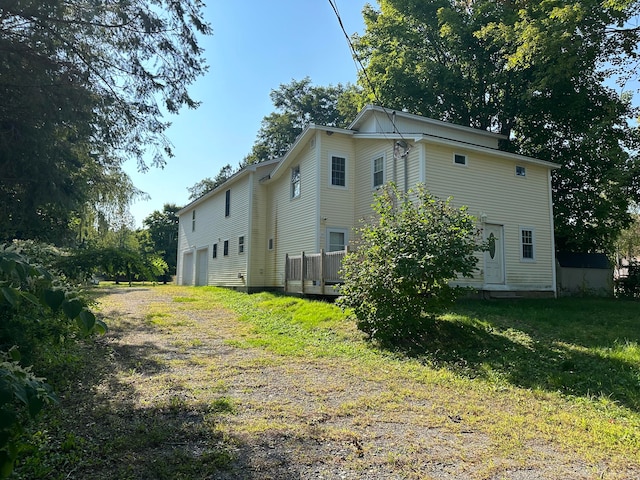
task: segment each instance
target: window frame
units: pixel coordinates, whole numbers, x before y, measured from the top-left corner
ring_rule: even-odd
[[[326,252],[337,251],[343,251],[349,243],[349,230],[345,228],[335,227],[327,227],[326,232]],[[344,235],[343,248],[338,250],[332,250],[330,241],[331,239],[331,233],[341,233]]]
[[[530,263],[536,262],[536,248],[535,231],[534,227],[530,226],[519,226],[520,261]],[[525,247],[530,247],[531,256],[525,256]],[[524,236],[525,232],[529,232],[529,241],[525,242],[525,238]]]
[[[346,155],[339,154],[335,153],[330,153],[329,156],[328,167],[329,165],[329,187],[337,189],[347,189],[348,187],[347,173],[348,169],[348,159]],[[334,175],[334,158],[344,160],[344,173],[343,171],[344,179],[344,185],[336,184],[333,183]]]
[[[230,215],[230,211],[231,193],[230,189],[225,190],[225,218],[229,217]]]
[[[515,168],[515,176],[518,177],[522,178],[526,178],[527,174],[526,173],[526,167],[522,165],[516,165]]]
[[[301,182],[300,165],[297,165],[291,168],[291,195],[290,197],[292,200],[301,197]],[[294,180],[294,176],[297,171],[297,180]],[[297,191],[295,190],[297,185]]]
[[[244,254],[245,252],[245,236],[243,235],[238,237],[238,254]]]
[[[453,153],[453,164],[457,166],[463,167],[467,167],[468,165],[468,158],[466,154],[457,153]],[[458,158],[462,158],[464,160],[462,163],[458,162]]]
[[[217,242],[212,244],[212,259],[217,259],[217,254],[218,246]]]
[[[270,250],[270,251],[274,249],[274,240],[273,238],[269,238],[268,241],[268,250]]]
[[[223,245],[223,256],[229,256],[229,240],[224,240]]]
[[[372,185],[372,189],[377,189],[383,186],[386,180],[386,158],[384,152],[383,154],[377,155],[372,159],[371,164],[371,168],[372,172],[371,177]],[[381,183],[376,183],[376,174],[381,174],[382,178]],[[380,160],[382,165],[381,170],[376,170],[376,162]]]
[[[192,212],[192,232],[195,232],[196,230],[196,212],[195,208]]]

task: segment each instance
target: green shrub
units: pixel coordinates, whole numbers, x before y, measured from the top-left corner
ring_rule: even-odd
[[[32,370],[31,364],[41,365],[53,363],[64,357],[59,355],[65,343],[76,341],[78,333],[85,336],[106,331],[106,325],[89,310],[87,301],[80,292],[44,267],[20,254],[15,246],[0,248],[0,479],[10,474],[21,443],[21,436],[26,424],[38,415],[45,406],[55,400],[52,390],[42,378],[36,377]]]
[[[343,264],[343,277],[342,296],[338,301],[343,308],[351,309],[359,328],[371,338],[393,343],[424,337],[435,314],[455,299],[461,289],[449,283],[460,277],[471,277],[479,260],[475,253],[482,250],[474,218],[464,208],[454,208],[450,199],[443,201],[433,197],[422,184],[407,193],[399,192],[394,185],[388,185],[377,195],[373,207],[378,217],[377,222],[365,224],[358,232],[360,238],[355,251],[347,254]]]

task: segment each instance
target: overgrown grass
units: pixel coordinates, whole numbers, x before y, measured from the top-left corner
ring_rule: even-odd
[[[367,342],[341,310],[332,304],[264,293],[251,295],[209,287],[158,286],[173,302],[153,304],[138,323],[126,317],[111,319],[112,336],[139,329],[166,335],[172,355],[144,343],[130,351],[121,350],[115,357],[104,344],[86,352],[92,357],[81,388],[68,388],[66,409],[48,418],[44,428],[33,436],[31,451],[20,466],[15,478],[77,478],[72,471],[93,472],[93,478],[200,478],[229,468],[246,438],[309,438],[318,445],[335,441],[349,446],[348,464],[364,470],[373,453],[361,436],[381,419],[403,425],[407,432],[434,429],[462,442],[469,431],[487,438],[476,454],[460,453],[459,463],[470,462],[478,467],[466,473],[467,478],[489,478],[505,468],[486,452],[524,464],[548,448],[591,465],[606,465],[607,478],[624,478],[628,465],[640,472],[640,320],[638,303],[598,299],[463,301],[439,319],[420,345],[392,350]],[[232,393],[250,391],[255,387],[242,385],[243,373],[270,369],[294,372],[291,389],[330,400],[311,412],[293,402],[266,399],[253,403]],[[402,478],[423,478],[415,465],[424,459],[424,448],[414,443],[387,449],[375,459]],[[266,351],[270,356],[248,357],[242,364],[224,365],[205,349],[221,327],[226,329],[227,348]],[[328,371],[325,382],[314,383],[294,375],[305,368]],[[220,312],[215,323],[198,317],[214,310]],[[349,378],[364,382],[367,387],[354,392]],[[192,450],[182,447],[176,438],[187,439]],[[325,425],[327,418],[338,422],[334,425]]]

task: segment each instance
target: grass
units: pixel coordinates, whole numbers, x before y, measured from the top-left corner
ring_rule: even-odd
[[[491,478],[519,465],[544,464],[554,455],[591,466],[593,478],[625,478],[630,468],[640,471],[640,323],[638,303],[600,299],[462,301],[440,318],[422,346],[391,351],[368,342],[335,305],[265,293],[250,295],[209,287],[158,286],[174,301],[150,305],[139,323],[125,316],[110,319],[112,334],[118,338],[135,331],[167,338],[162,349],[146,341],[121,347],[116,354],[102,341],[86,350],[87,375],[63,393],[63,408],[49,416],[33,436],[32,447],[19,467],[15,478],[76,478],[73,472],[93,472],[95,478],[204,478],[212,472],[233,469],[246,445],[286,444],[300,463],[315,461],[307,445],[340,445],[344,464],[356,472],[373,468],[405,478],[429,478],[421,464],[457,469],[464,478]],[[246,359],[227,364],[207,349],[214,339],[223,339],[227,350],[247,353]],[[383,418],[385,425],[398,424],[409,441],[399,444],[397,436],[373,432]],[[432,434],[446,454],[434,451]],[[295,400],[304,394],[313,404],[300,404]],[[284,375],[290,384],[269,385]],[[262,390],[273,394],[268,398],[254,398]],[[98,297],[114,290],[100,287]],[[103,309],[109,308],[109,296],[104,296]],[[206,315],[216,311],[215,322]]]

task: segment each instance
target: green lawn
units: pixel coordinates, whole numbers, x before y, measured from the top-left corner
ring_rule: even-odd
[[[366,341],[343,312],[332,304],[264,293],[251,295],[210,287],[157,286],[168,301],[154,303],[146,312],[142,323],[125,316],[106,318],[116,339],[142,328],[171,342],[160,349],[148,342],[128,349],[136,353],[127,359],[122,346],[116,356],[100,346],[86,350],[85,388],[74,388],[74,379],[67,379],[61,409],[46,418],[34,440],[31,460],[19,466],[16,478],[82,478],[71,475],[50,476],[52,471],[91,469],[97,479],[110,478],[118,458],[132,456],[130,444],[135,439],[137,464],[145,465],[145,445],[153,447],[149,464],[158,468],[158,445],[181,436],[198,438],[200,442],[216,441],[202,464],[186,457],[166,462],[155,478],[208,478],[212,468],[224,469],[234,462],[238,442],[279,432],[283,439],[310,436],[308,414],[303,407],[267,401],[254,404],[231,393],[239,391],[235,384],[263,368],[278,368],[287,373],[322,367],[328,374],[322,387],[300,379],[299,390],[324,396],[336,391],[335,400],[310,416],[321,419],[331,418],[336,426],[312,427],[321,440],[365,445],[360,454],[348,459],[352,468],[361,468],[374,457],[401,478],[428,478],[414,469],[425,453],[393,450],[382,459],[368,455],[365,426],[380,416],[406,423],[405,428],[418,431],[428,426],[461,438],[471,432],[483,437],[491,454],[525,466],[542,444],[562,453],[564,459],[576,459],[605,469],[588,478],[628,478],[628,472],[640,473],[640,302],[591,299],[462,301],[437,321],[433,330],[409,349],[383,349]],[[225,365],[207,350],[209,342],[217,338],[233,351],[265,352],[266,357],[247,359],[244,365]],[[459,460],[469,465],[466,478],[492,478],[502,467],[481,453]],[[204,421],[193,432],[178,422],[188,412],[203,412]],[[112,423],[84,415],[74,422],[74,407],[95,405],[93,409]],[[119,395],[116,385],[134,385],[135,399],[113,406]],[[351,391],[343,382],[344,375],[378,387],[369,391]],[[98,288],[106,311],[115,287]],[[153,405],[155,410],[142,414],[134,404]],[[95,395],[110,384],[108,402]],[[116,420],[120,418],[136,418],[136,428]],[[187,395],[166,397],[178,385]],[[221,312],[213,322],[206,316],[213,311]],[[169,347],[177,354],[161,356]],[[106,446],[94,439],[110,438]],[[170,412],[169,421],[158,421]]]

